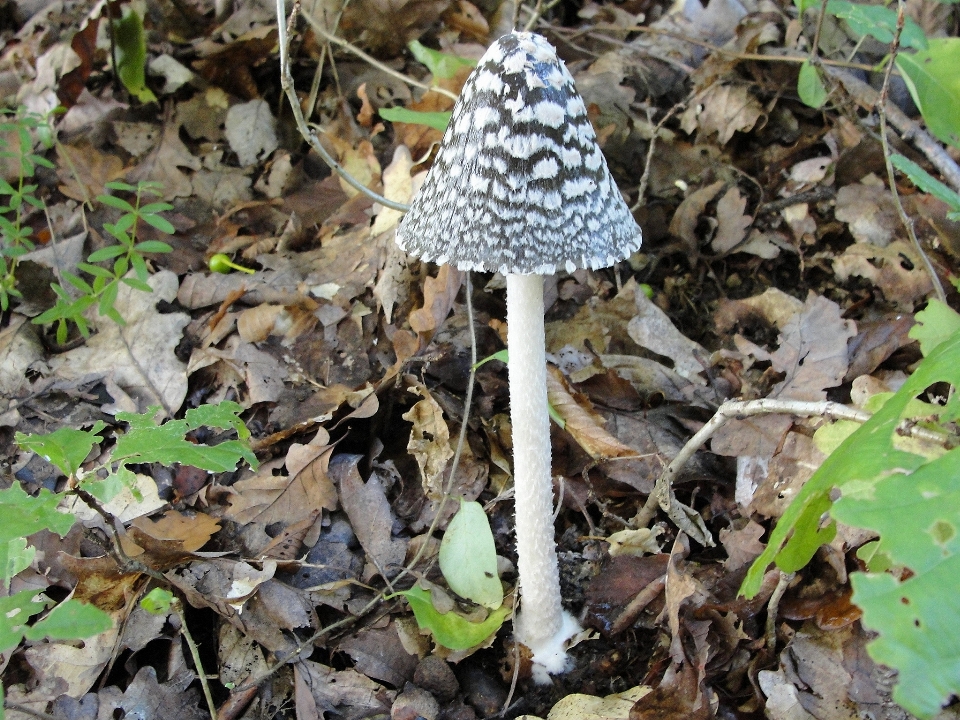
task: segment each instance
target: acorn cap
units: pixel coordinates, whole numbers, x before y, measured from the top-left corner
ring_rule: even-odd
[[[552,274],[558,269],[609,267],[640,248],[642,234],[611,176],[572,76],[545,38],[532,33],[510,33],[492,45],[467,80],[456,103],[433,167],[396,232],[397,244],[407,252],[428,261],[455,265],[458,269],[523,274]]]

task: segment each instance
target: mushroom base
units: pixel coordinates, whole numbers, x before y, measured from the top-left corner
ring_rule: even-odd
[[[561,674],[570,670],[573,662],[567,651],[570,646],[570,640],[582,631],[582,627],[570,613],[563,611],[560,628],[554,635],[544,638],[538,633],[525,630],[525,621],[531,619],[521,611],[515,619],[515,638],[530,649],[533,663],[532,674],[535,682],[542,685],[550,683],[550,675]],[[530,639],[532,635],[536,639]]]

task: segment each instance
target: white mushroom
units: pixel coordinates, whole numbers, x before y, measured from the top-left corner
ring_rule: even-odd
[[[463,87],[433,166],[396,233],[399,247],[424,260],[451,264],[462,270],[499,271],[506,275],[510,397],[513,434],[517,549],[522,608],[515,624],[516,637],[532,651],[538,679],[569,669],[565,643],[579,630],[578,623],[562,609],[555,541],[544,330],[543,276],[565,269],[608,267],[639,249],[642,235],[612,178],[571,75],[546,39],[531,33],[510,33],[491,46]]]

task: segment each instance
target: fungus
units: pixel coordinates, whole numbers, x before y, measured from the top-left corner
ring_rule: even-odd
[[[580,627],[562,607],[555,541],[544,329],[543,276],[562,270],[609,267],[640,248],[641,233],[610,174],[572,77],[547,40],[533,33],[510,33],[492,45],[467,80],[455,106],[434,163],[410,209],[397,228],[398,246],[426,261],[455,265],[459,270],[498,271],[506,275],[510,399],[513,439],[517,554],[522,606],[514,625],[517,639],[532,650],[536,680],[547,681],[548,675],[569,669],[565,644]]]

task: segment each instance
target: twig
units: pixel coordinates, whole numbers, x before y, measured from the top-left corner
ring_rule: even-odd
[[[217,720],[217,709],[212,696],[206,674],[201,661],[198,647],[189,631],[185,615],[182,604],[178,598],[174,598],[172,605],[180,620],[181,624],[181,631],[186,641],[190,651],[208,708],[212,720]]]
[[[665,469],[656,482],[654,491],[648,498],[646,503],[630,524],[634,527],[645,527],[652,516],[655,500],[677,526],[703,545],[713,547],[714,543],[699,514],[679,502],[673,494],[672,483],[684,466],[703,445],[729,420],[768,414],[783,414],[801,417],[813,417],[824,416],[864,423],[872,417],[870,413],[845,406],[839,403],[825,401],[815,402],[769,399],[747,401],[733,400],[724,402],[717,410],[712,418],[695,434],[687,442]],[[933,431],[918,427],[907,421],[901,421],[896,431],[941,445],[945,440],[944,436]]]
[[[795,577],[795,573],[787,573],[780,571],[777,585],[769,599],[766,623],[766,640],[768,648],[771,652],[775,650],[776,644],[776,620],[778,612],[779,604],[784,594]]]
[[[946,305],[946,294],[931,261],[921,245],[915,231],[914,225],[903,207],[898,190],[894,168],[891,159],[891,152],[887,136],[887,104],[891,74],[900,45],[900,40],[905,20],[903,0],[898,0],[897,24],[885,70],[883,83],[876,106],[880,125],[880,137],[889,185],[899,217],[915,249],[918,253],[930,277],[933,288],[939,300]]]
[[[552,0],[544,5],[543,0],[537,0],[536,5],[532,10],[528,8],[520,7],[521,10],[525,9],[531,15],[524,26],[524,32],[529,32],[537,23],[545,12],[551,9],[558,4],[561,0]]]
[[[908,117],[893,103],[888,101],[883,104],[887,122],[899,131],[902,139],[906,142],[912,142],[916,147],[939,172],[946,183],[960,193],[960,166],[947,152],[942,145],[924,130],[919,124]],[[855,76],[837,67],[824,67],[824,72],[840,82],[854,101],[864,109],[872,111],[876,108],[879,98],[879,92]]]
[[[638,185],[638,195],[636,203],[630,207],[630,211],[634,212],[644,205],[644,198],[649,180],[654,152],[660,131],[666,122],[679,110],[686,106],[685,100],[674,105],[663,117],[656,125],[653,132],[650,140],[646,157],[644,170]]]
[[[316,20],[308,14],[303,15],[313,29],[326,40],[343,48],[359,57],[372,66],[393,77],[413,86],[429,91],[434,91],[456,101],[458,96],[442,87],[428,85],[397,71],[374,58],[352,44],[330,33]]]
[[[5,708],[33,716],[41,720],[60,720],[60,718],[44,712],[36,710],[25,705],[16,702],[5,700],[3,704]]]
[[[405,212],[409,209],[408,205],[391,200],[375,192],[361,183],[342,167],[323,146],[318,137],[307,126],[295,89],[289,63],[289,49],[288,30],[286,22],[284,0],[277,0],[276,4],[278,24],[278,40],[280,51],[281,77],[281,85],[288,99],[298,129],[302,136],[336,174],[357,190],[386,207]],[[289,20],[292,25],[296,18],[296,4]]]

